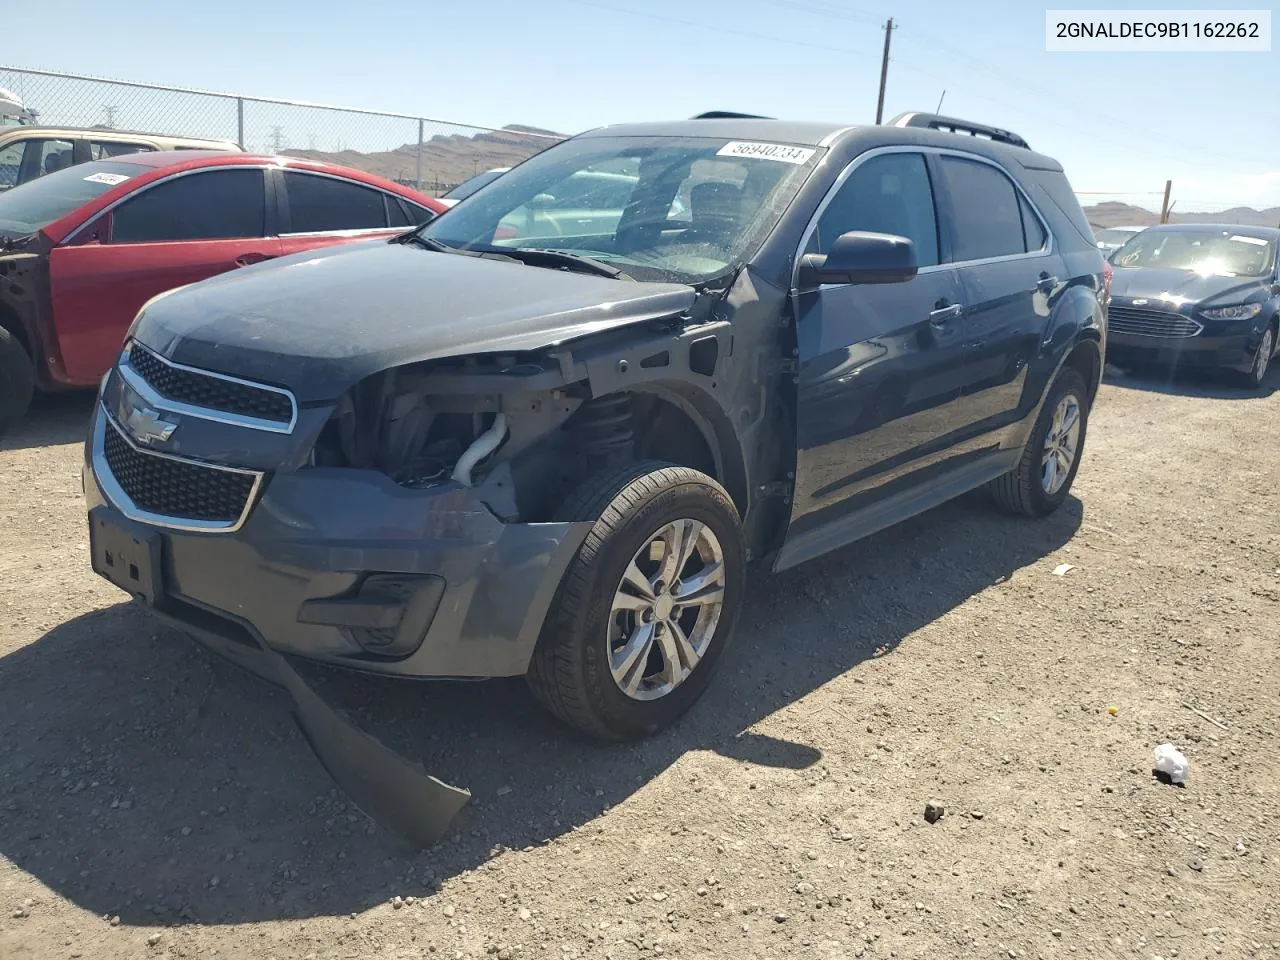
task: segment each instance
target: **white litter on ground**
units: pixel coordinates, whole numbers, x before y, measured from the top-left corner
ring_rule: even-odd
[[[1171,744],[1165,743],[1156,747],[1155,754],[1154,771],[1168,775],[1173,784],[1180,784],[1186,781],[1189,770],[1189,765],[1187,760],[1181,752]]]

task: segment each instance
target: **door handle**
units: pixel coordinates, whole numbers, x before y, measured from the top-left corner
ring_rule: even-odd
[[[963,311],[963,306],[959,304],[950,304],[940,300],[929,314],[929,323],[940,327],[961,316]]]
[[[265,261],[273,258],[273,255],[257,252],[251,252],[241,255],[235,259],[235,265],[242,267]]]

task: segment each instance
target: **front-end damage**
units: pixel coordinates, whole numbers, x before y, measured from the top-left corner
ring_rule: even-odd
[[[645,321],[540,349],[432,359],[395,366],[362,378],[335,402],[304,404],[293,436],[263,435],[272,448],[247,447],[233,426],[184,419],[170,452],[265,469],[264,492],[235,536],[164,532],[168,588],[156,611],[224,654],[291,691],[299,725],[327,770],[369,816],[412,841],[429,844],[440,836],[468,797],[378,743],[330,709],[290,665],[290,655],[394,676],[486,677],[523,675],[562,574],[591,526],[591,518],[560,516],[559,507],[587,476],[617,463],[650,457],[688,462],[743,490],[743,465],[721,441],[731,420],[717,396],[757,395],[772,366],[748,362],[752,376],[732,375],[734,343],[729,320],[712,315],[709,296],[692,311]],[[134,401],[117,373],[107,381],[91,444],[93,451]],[[87,483],[91,506],[115,503],[99,483]]]

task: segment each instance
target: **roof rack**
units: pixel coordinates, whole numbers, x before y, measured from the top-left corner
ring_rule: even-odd
[[[984,138],[1030,150],[1029,144],[1020,136],[1010,131],[964,120],[934,114],[915,112],[901,113],[889,121],[888,125],[898,127],[918,127]]]
[[[708,111],[695,116],[690,119],[775,119],[775,118],[738,112],[724,111]]]

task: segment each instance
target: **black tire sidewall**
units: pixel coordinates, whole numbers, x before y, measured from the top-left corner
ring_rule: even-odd
[[[668,486],[644,500],[607,533],[600,549],[592,559],[588,600],[573,619],[580,673],[586,682],[585,696],[606,727],[622,740],[647,736],[666,726],[690,708],[707,687],[733,635],[745,590],[745,549],[735,508],[718,487],[691,480]],[[692,519],[706,524],[718,538],[723,552],[726,576],[725,595],[720,617],[707,651],[691,675],[672,692],[657,700],[641,701],[626,696],[618,687],[611,673],[607,638],[612,599],[633,556],[664,525],[678,519]]]
[[[0,328],[0,433],[4,432],[21,420],[26,413],[34,393],[34,371],[30,359],[20,341],[7,330]]]
[[[1271,368],[1272,358],[1268,356],[1262,372],[1262,376],[1258,377],[1258,358],[1263,352],[1264,343],[1260,342],[1253,358],[1247,377],[1249,382],[1256,387],[1264,385]],[[1274,354],[1275,349],[1276,327],[1274,323],[1266,329],[1272,333],[1271,353]],[[1263,338],[1264,340],[1267,331],[1264,331]]]
[[[1086,384],[1079,372],[1073,368],[1067,367],[1061,371],[1049,393],[1028,442],[1033,455],[1024,461],[1033,474],[1028,478],[1031,496],[1036,513],[1043,515],[1056,510],[1069,495],[1084,454],[1090,409]],[[1074,393],[1080,408],[1080,433],[1075,456],[1066,480],[1054,494],[1047,493],[1044,489],[1041,478],[1041,462],[1046,437],[1051,427],[1055,410],[1064,396],[1069,393]]]

